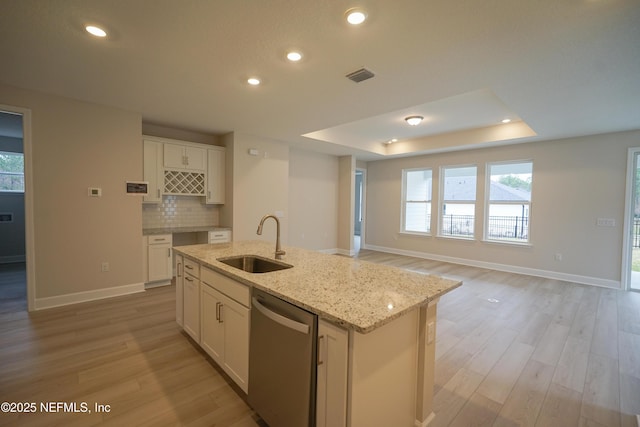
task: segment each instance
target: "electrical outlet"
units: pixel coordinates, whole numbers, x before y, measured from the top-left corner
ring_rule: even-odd
[[[432,344],[435,338],[435,322],[429,322],[427,326],[427,344]]]
[[[109,263],[107,262],[102,262],[101,267],[101,271],[104,272],[108,272],[110,269]]]
[[[596,225],[602,227],[615,227],[615,219],[613,218],[597,218]]]
[[[556,253],[554,258],[555,258],[556,261],[562,261],[562,254],[560,253]]]

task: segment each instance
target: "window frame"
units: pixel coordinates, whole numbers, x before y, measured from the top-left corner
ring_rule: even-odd
[[[450,239],[471,240],[476,240],[476,228],[475,223],[477,219],[478,193],[478,174],[479,172],[477,164],[464,164],[460,165],[448,165],[440,167],[439,175],[440,179],[439,192],[438,227],[438,237]],[[451,169],[463,169],[465,168],[475,168],[475,199],[472,201],[468,200],[452,201],[445,200],[446,170]],[[444,234],[443,230],[444,220],[444,209],[446,204],[453,204],[468,205],[473,204],[473,232],[471,236],[451,234]]]
[[[534,163],[532,159],[521,159],[519,160],[514,160],[487,162],[485,166],[485,214],[483,228],[483,240],[490,243],[495,243],[519,246],[531,246],[531,223],[532,211]],[[531,164],[531,191],[530,200],[526,203],[528,207],[527,214],[527,235],[526,240],[519,240],[504,238],[498,238],[489,236],[489,226],[491,205],[521,205],[526,204],[521,201],[503,201],[491,202],[491,170],[492,166],[503,166],[512,164],[515,165],[529,163]]]
[[[23,168],[21,173],[10,172],[2,170],[0,170],[0,175],[16,175],[22,177],[22,188],[17,190],[9,190],[0,188],[0,193],[9,194],[25,194],[25,173],[24,169],[25,167],[24,163],[25,159],[25,156],[23,152],[16,152],[12,151],[0,150],[0,155],[8,155],[21,156],[22,160]]]
[[[400,232],[404,234],[411,234],[424,236],[428,236],[432,235],[432,226],[431,226],[433,215],[433,168],[429,167],[424,168],[410,168],[402,169],[402,184],[401,217]],[[423,201],[407,201],[407,172],[415,172],[417,171],[428,171],[431,175],[431,186],[430,197]],[[406,214],[407,210],[406,207],[408,203],[426,203],[429,207],[429,214],[428,231],[406,230]]]

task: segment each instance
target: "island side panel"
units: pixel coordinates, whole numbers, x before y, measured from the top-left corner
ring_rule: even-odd
[[[438,298],[427,305],[419,308],[418,353],[416,413],[415,427],[425,427],[432,421],[435,416],[433,412],[433,393],[435,378],[435,352],[436,330],[437,306]]]
[[[351,332],[349,359],[349,368],[350,374],[348,415],[350,427],[413,427],[416,416],[416,400],[418,355],[419,309],[416,309],[367,334]]]

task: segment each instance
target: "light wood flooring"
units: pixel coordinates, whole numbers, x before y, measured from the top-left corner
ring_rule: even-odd
[[[430,426],[636,426],[633,414],[640,413],[640,294],[612,290],[363,250],[359,255],[361,259],[463,280],[464,285],[441,298],[438,309],[436,378],[434,402],[436,417]],[[144,293],[30,313],[18,308],[2,310],[4,300],[0,289],[0,402],[87,402],[92,410],[95,403],[110,405],[110,413],[62,413],[12,414],[0,413],[0,425],[16,426],[167,425],[251,427],[264,425],[243,400],[242,395],[174,323],[174,286],[148,290]],[[7,280],[0,270],[0,285]]]

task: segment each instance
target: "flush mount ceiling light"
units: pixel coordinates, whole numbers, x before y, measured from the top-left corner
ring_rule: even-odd
[[[103,38],[107,36],[107,35],[106,31],[99,27],[91,25],[87,25],[85,28],[86,31],[92,35],[98,37]]]
[[[512,122],[511,121],[511,119],[506,118],[501,121],[501,122],[505,124],[508,123]]]
[[[289,61],[294,62],[300,61],[302,58],[302,54],[296,51],[289,51],[286,56]]]
[[[260,79],[259,79],[255,77],[252,77],[247,80],[247,83],[253,86],[256,86],[260,84],[261,83]]]
[[[367,14],[363,10],[356,8],[351,8],[345,12],[345,16],[348,23],[352,25],[359,25],[363,23],[367,18]]]
[[[425,117],[414,115],[416,116],[409,116],[405,118],[405,120],[408,124],[412,126],[416,126],[420,124],[424,118]]]

